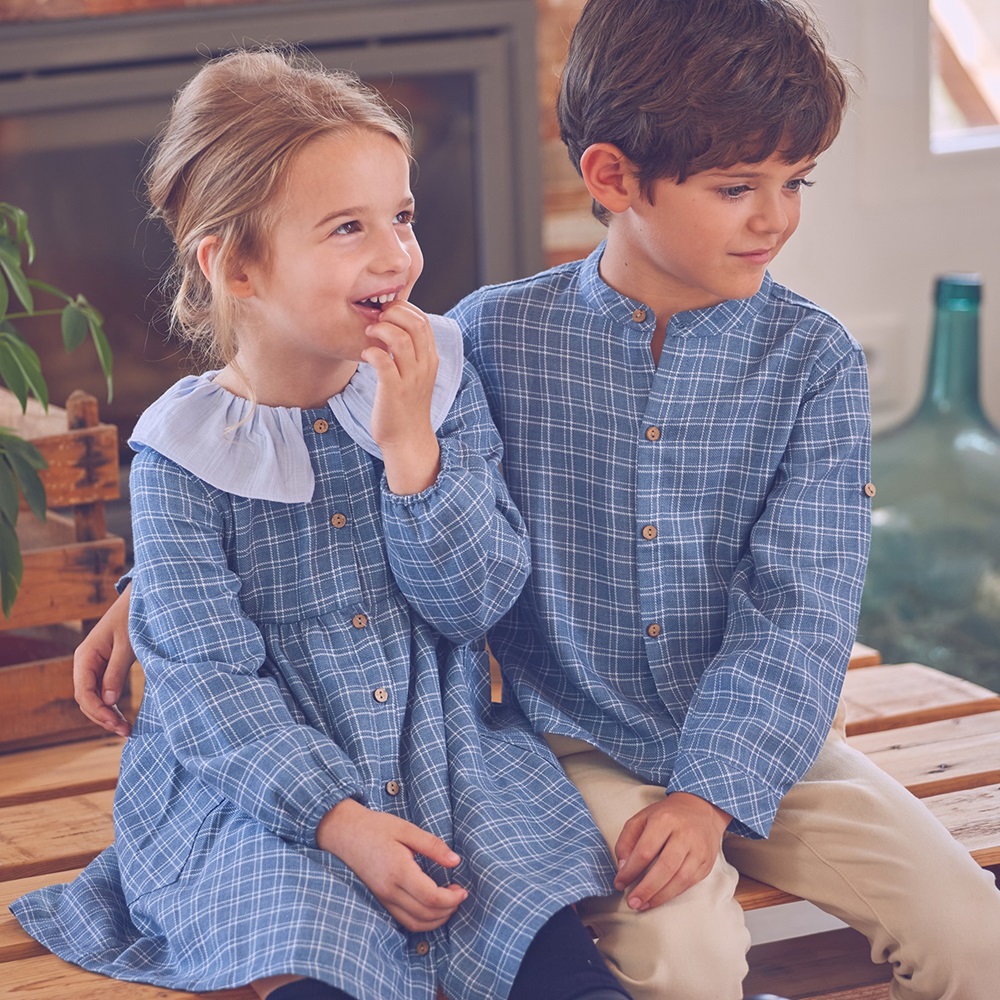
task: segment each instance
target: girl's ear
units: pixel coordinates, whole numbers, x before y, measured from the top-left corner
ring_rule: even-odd
[[[595,143],[585,149],[580,159],[580,171],[584,182],[594,200],[616,215],[631,207],[634,199],[639,193],[635,167],[618,147],[609,143]]]
[[[217,236],[204,236],[197,247],[197,258],[200,269],[210,283],[214,283],[220,277],[216,274],[221,243]],[[243,268],[237,266],[231,273],[222,278],[228,291],[236,297],[244,298],[252,296],[255,292],[250,278]]]

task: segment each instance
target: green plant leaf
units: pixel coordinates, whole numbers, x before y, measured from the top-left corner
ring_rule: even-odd
[[[0,516],[0,606],[5,617],[9,617],[23,577],[23,565],[18,540],[13,526]]]
[[[73,351],[82,343],[87,336],[89,323],[86,315],[75,303],[69,303],[63,308],[61,316],[61,330],[64,345],[67,351]]]
[[[0,281],[0,317],[6,316],[9,302],[9,289],[6,281]]]
[[[27,463],[32,469],[39,470],[47,468],[48,464],[45,458],[31,442],[21,437],[15,432],[8,428],[0,427],[0,438],[9,453],[16,452],[21,460]]]
[[[111,348],[102,327],[102,320],[99,313],[88,306],[87,313],[88,324],[97,355],[106,379],[107,389],[107,397],[109,404],[113,399],[112,368],[113,359]]]
[[[54,286],[38,279],[28,278],[28,283],[31,288],[36,289],[45,293],[61,299],[66,302],[72,302],[71,297]]]
[[[46,461],[34,446],[19,437],[0,433],[0,452],[6,459],[29,508],[35,516],[44,521],[47,513],[45,488],[36,470],[47,467]]]
[[[18,334],[4,331],[0,333],[0,345],[5,345],[10,351],[11,355],[18,366],[28,387],[45,409],[48,409],[48,394],[47,385],[43,376],[39,356]]]
[[[14,224],[17,244],[26,246],[29,264],[33,263],[35,250],[33,241],[28,228],[28,214],[22,209],[8,203],[0,203],[0,216],[7,216]]]
[[[27,312],[34,312],[33,298],[30,286],[27,279],[22,270],[20,248],[7,236],[0,236],[0,266],[15,293]]]
[[[0,378],[7,386],[19,401],[23,413],[26,407],[29,388],[16,357],[1,333],[0,336]]]
[[[0,451],[0,516],[12,524],[16,524],[19,508],[18,476],[10,463],[8,455]]]

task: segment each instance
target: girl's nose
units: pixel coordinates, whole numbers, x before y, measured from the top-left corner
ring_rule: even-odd
[[[411,254],[404,241],[394,230],[384,236],[380,241],[373,265],[375,271],[397,273],[405,271],[410,267],[412,260]]]

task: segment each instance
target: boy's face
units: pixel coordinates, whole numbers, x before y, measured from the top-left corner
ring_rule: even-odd
[[[813,158],[787,165],[776,153],[763,162],[695,173],[682,183],[667,178],[654,182],[651,199],[634,197],[628,209],[612,217],[602,273],[609,284],[628,295],[649,303],[661,321],[678,312],[711,306],[729,299],[747,298],[758,292],[766,268],[796,229],[800,218],[801,192],[815,163]]]

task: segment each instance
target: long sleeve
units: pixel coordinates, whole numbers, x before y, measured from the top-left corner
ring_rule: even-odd
[[[508,493],[500,473],[501,441],[490,419],[479,380],[467,363],[457,398],[438,434],[441,446],[441,471],[435,483],[422,493],[410,496],[394,495],[383,485],[383,516],[388,557],[399,586],[409,602],[427,622],[453,641],[466,642],[479,638],[508,611],[522,589],[530,568],[525,526]]]
[[[706,797],[738,818],[737,831],[765,836],[783,793],[801,777],[814,760],[829,729],[836,708],[855,631],[868,550],[870,506],[864,488],[869,472],[869,439],[866,374],[860,351],[851,351],[818,380],[801,403],[798,417],[762,512],[750,531],[749,542],[730,582],[722,645],[702,676],[684,722],[670,790],[683,789]]]

